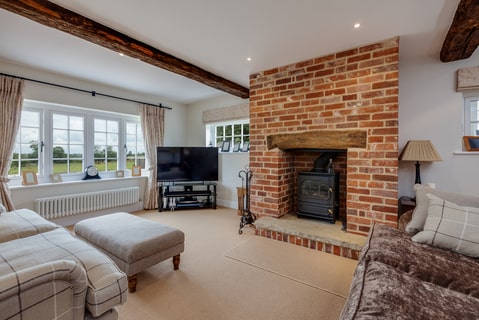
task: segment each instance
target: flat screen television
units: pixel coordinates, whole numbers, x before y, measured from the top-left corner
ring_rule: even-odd
[[[193,181],[198,182],[209,181],[218,181],[218,149],[213,147],[157,147],[157,181],[169,182],[186,181]]]

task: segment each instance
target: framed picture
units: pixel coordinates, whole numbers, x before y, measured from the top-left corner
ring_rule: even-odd
[[[37,185],[38,183],[37,176],[35,172],[33,171],[22,171],[22,185]]]
[[[120,178],[124,177],[124,170],[117,170],[115,173],[115,177]]]
[[[240,143],[235,143],[233,148],[233,152],[238,152],[240,149]]]
[[[62,178],[60,174],[51,174],[50,177],[51,182],[54,183],[58,183],[62,182]]]
[[[250,143],[248,142],[244,142],[243,146],[241,150],[242,152],[246,152],[249,151],[250,147]]]
[[[223,141],[222,147],[221,150],[223,152],[229,152],[230,148],[230,141]]]
[[[141,176],[141,166],[133,166],[132,169],[132,176]]]
[[[479,136],[464,136],[463,138],[465,147],[467,151],[479,151]]]

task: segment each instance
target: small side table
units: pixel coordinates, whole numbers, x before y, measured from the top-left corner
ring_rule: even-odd
[[[416,205],[415,199],[412,198],[407,196],[403,196],[399,198],[398,203],[398,218],[403,214],[408,211],[414,209]]]

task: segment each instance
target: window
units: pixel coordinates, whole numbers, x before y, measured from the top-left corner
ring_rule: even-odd
[[[118,170],[119,133],[119,121],[100,119],[94,119],[94,162],[99,171],[114,171]]]
[[[39,110],[23,110],[22,114],[19,131],[18,131],[11,164],[9,171],[9,176],[20,176],[22,171],[26,170],[33,171],[37,173],[39,172],[40,158],[39,147],[43,148],[41,137],[42,128],[41,126],[43,113]]]
[[[126,142],[125,146],[126,156],[126,168],[130,169],[134,166],[140,166],[145,169],[145,158],[144,141],[141,127],[139,123],[135,122],[126,122]]]
[[[222,123],[213,124],[207,126],[207,140],[214,142],[214,146],[220,146],[223,141],[230,141],[231,145],[240,144],[241,147],[244,143],[249,142],[249,120],[243,120],[241,121]],[[211,136],[208,138],[208,134]]]
[[[21,182],[22,171],[29,170],[36,172],[40,182],[48,182],[50,174],[61,174],[65,181],[78,179],[83,176],[83,171],[88,165],[95,164],[103,177],[114,177],[117,169],[130,169],[134,165],[138,165],[145,169],[145,155],[143,138],[139,116],[120,114],[76,107],[70,107],[25,100],[23,107],[20,126],[12,156],[12,162],[8,172],[13,184]]]
[[[464,136],[474,136],[479,135],[479,93],[475,96],[465,98],[465,104],[464,113],[465,117],[464,128]]]
[[[82,172],[84,167],[84,117],[57,113],[52,113],[52,142],[53,140],[52,156],[53,168],[52,173],[56,174],[65,173],[75,173]]]

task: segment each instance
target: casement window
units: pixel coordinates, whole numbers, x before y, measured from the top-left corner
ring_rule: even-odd
[[[119,127],[120,125],[118,120],[99,119],[95,117],[94,122],[94,162],[99,171],[114,171],[118,170],[119,150]]]
[[[42,141],[42,134],[43,129],[42,125],[43,121],[43,114],[42,110],[28,109],[30,110],[23,110],[21,120],[20,127],[18,131],[13,153],[12,160],[9,171],[9,176],[20,176],[22,171],[32,171],[38,174],[40,163],[40,152],[39,148],[43,148],[41,141]]]
[[[130,169],[134,164],[145,168],[145,155],[143,138],[139,116],[115,113],[83,108],[57,105],[46,103],[24,100],[20,128],[18,132],[9,173],[9,177],[14,181],[19,181],[23,171],[33,171],[38,174],[39,182],[49,182],[50,174],[61,174],[64,180],[77,180],[81,178],[86,167],[94,164],[98,169],[102,177],[115,177],[115,170]]]
[[[134,122],[126,121],[126,143],[124,147],[126,154],[126,169],[130,169],[134,166],[140,166],[145,169],[145,157],[144,140],[141,126],[139,122]]]
[[[464,100],[465,101],[464,108],[464,136],[479,136],[479,92],[474,95],[466,96]]]
[[[85,116],[73,115],[53,112],[52,115],[52,141],[53,143],[51,155],[52,163],[52,174],[75,173],[82,172],[85,152],[85,146],[84,142],[85,132]]]
[[[229,141],[231,146],[230,152],[233,150],[233,146],[239,144],[240,148],[246,143],[249,143],[249,120],[238,120],[234,122],[226,122],[218,123],[207,125],[207,141],[210,141],[211,145],[218,147],[222,145],[224,141]]]

